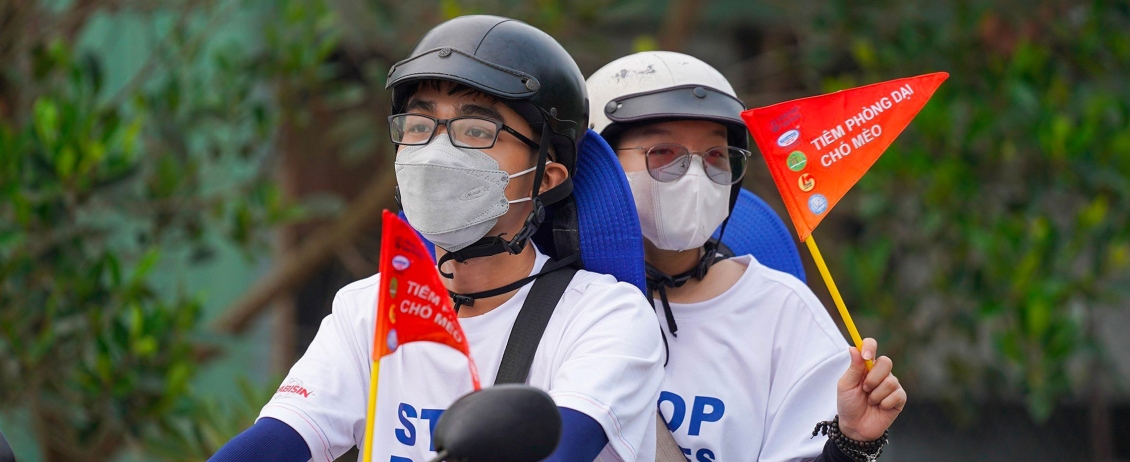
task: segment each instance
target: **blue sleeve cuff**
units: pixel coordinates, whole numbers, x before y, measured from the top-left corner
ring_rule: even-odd
[[[559,444],[555,452],[544,461],[549,462],[590,462],[594,460],[608,443],[608,438],[600,424],[594,419],[583,413],[569,408],[559,407],[562,419],[562,436]]]
[[[238,435],[222,447],[209,461],[214,462],[236,462],[241,461],[254,462],[258,461],[305,462],[311,460],[311,453],[305,441],[300,434],[288,425],[278,420],[270,418],[262,418],[251,427]]]

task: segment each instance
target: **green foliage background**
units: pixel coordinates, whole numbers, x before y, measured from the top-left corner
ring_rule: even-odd
[[[1058,404],[1093,393],[1096,380],[1124,384],[1114,369],[1095,333],[1101,309],[1125,309],[1130,257],[1130,34],[1130,5],[1117,1],[1061,2],[962,1],[790,2],[591,0],[384,2],[373,0],[173,0],[168,2],[15,0],[0,6],[0,56],[6,64],[0,71],[0,384],[0,410],[23,416],[45,460],[108,460],[126,451],[141,459],[201,459],[249,423],[270,394],[270,380],[223,377],[222,393],[200,385],[210,351],[231,346],[201,327],[202,309],[217,302],[171,268],[212,268],[218,256],[234,252],[250,268],[268,254],[272,229],[318,214],[319,209],[285,199],[272,179],[282,127],[310,125],[314,103],[353,110],[331,130],[347,155],[387,157],[385,73],[430,26],[459,14],[496,13],[523,19],[557,36],[590,72],[622,51],[657,48],[669,38],[660,31],[680,2],[699,7],[695,36],[725,44],[746,23],[794,35],[797,49],[787,59],[797,78],[787,84],[798,97],[943,69],[951,79],[819,231],[836,237],[826,252],[866,330],[894,357],[907,388],[947,397],[957,418],[976,420],[975,405],[987,399],[1023,399],[1035,421],[1046,419]],[[143,22],[152,33],[135,38],[152,51],[141,68],[123,78],[96,49],[83,48],[84,31],[99,23]],[[644,31],[626,37],[613,29],[627,21]],[[744,77],[715,62],[736,82]]]
[[[880,321],[871,329],[881,331],[911,378],[968,407],[991,396],[1023,396],[1033,418],[1042,422],[1062,399],[1086,394],[1093,381],[1115,369],[1094,337],[1100,309],[1126,307],[1130,239],[1130,87],[1122,77],[1130,70],[1130,36],[1115,32],[1130,26],[1130,9],[1125,2],[902,2],[836,3],[812,17],[810,57],[817,73],[830,56],[851,60],[851,72],[829,71],[819,78],[825,90],[936,70],[951,72],[948,80],[908,130],[858,186],[856,209],[848,211],[855,231],[842,253],[842,274],[850,275],[855,299]],[[941,363],[942,370],[927,373],[919,364]],[[1105,377],[1123,384],[1126,377]]]

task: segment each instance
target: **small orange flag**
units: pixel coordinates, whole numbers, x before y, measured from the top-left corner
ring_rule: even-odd
[[[469,370],[475,390],[480,389],[478,374],[470,354],[470,349],[451,303],[450,298],[432,258],[414,230],[394,213],[384,210],[383,215],[383,225],[380,264],[380,281],[377,305],[376,326],[373,349],[373,361],[379,361],[381,357],[393,353],[400,345],[418,341],[428,341],[444,344],[461,352],[468,358]]]
[[[744,111],[742,116],[767,164],[801,240],[805,241],[825,216],[863,175],[924,106],[935,91],[947,77],[949,73],[941,72],[894,80]]]

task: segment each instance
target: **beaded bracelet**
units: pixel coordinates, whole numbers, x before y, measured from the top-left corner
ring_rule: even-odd
[[[839,418],[837,414],[832,421],[824,421],[817,424],[813,432],[813,438],[821,433],[828,436],[840,450],[857,462],[875,462],[881,454],[883,449],[888,443],[889,429],[885,431],[881,437],[875,440],[865,442],[854,440],[843,435],[839,426]]]

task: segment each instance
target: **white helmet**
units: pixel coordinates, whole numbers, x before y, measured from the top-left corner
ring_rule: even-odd
[[[729,144],[742,148],[748,148],[747,130],[739,115],[746,107],[737,97],[731,85],[719,71],[699,59],[680,53],[661,51],[652,51],[633,54],[613,61],[592,74],[586,81],[591,108],[590,127],[612,143],[619,134],[634,123],[675,119],[693,119],[715,121],[727,127]]]

